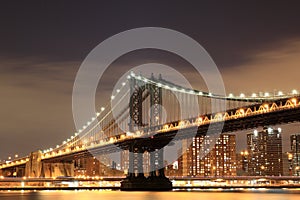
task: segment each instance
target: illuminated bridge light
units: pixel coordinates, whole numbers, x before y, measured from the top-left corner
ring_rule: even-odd
[[[241,98],[245,98],[245,94],[243,93],[241,93],[240,96]]]
[[[101,111],[104,111],[105,109],[105,107],[101,107]]]
[[[191,90],[188,92],[191,94],[195,94],[195,91]]]
[[[96,114],[97,118],[100,114],[98,111]]]
[[[202,117],[198,117],[200,118],[196,118],[198,119],[196,120],[198,123],[202,123],[203,122],[203,118]]]
[[[167,85],[165,85],[163,86],[167,89],[169,89],[171,88]]]
[[[278,96],[283,96],[283,92],[281,91],[279,91],[278,94]]]
[[[254,136],[257,137],[258,135],[258,131],[256,130],[254,130]]]
[[[200,91],[198,94],[201,95],[203,95],[203,92]]]
[[[258,94],[254,93],[253,92],[252,97],[257,97],[257,95]]]
[[[269,127],[268,130],[267,128],[268,133],[272,133],[273,129]]]
[[[130,79],[132,77],[129,75],[128,74],[127,79]]]
[[[230,98],[234,97],[234,96],[231,92],[229,95]]]
[[[169,129],[169,125],[167,124],[168,125],[164,125],[163,128],[164,130],[168,130]]]
[[[129,132],[126,132],[126,136],[133,136],[133,133]]]
[[[294,89],[293,91],[292,89],[292,94],[294,95],[298,94],[298,91]]]
[[[184,127],[186,125],[184,121],[180,121],[178,124],[179,127]]]
[[[113,94],[111,97],[111,100],[114,100],[115,98],[115,96]]]
[[[175,87],[173,87],[172,89],[173,91],[177,91],[179,90]]]
[[[264,95],[265,97],[269,97],[270,95],[267,91]]]
[[[269,107],[269,104],[264,104],[264,106],[268,111]]]
[[[282,130],[279,126],[278,131],[280,134],[282,131]]]
[[[296,105],[297,104],[297,100],[298,99],[294,98],[290,100],[292,101],[291,102]]]
[[[244,109],[240,109],[239,111],[243,116],[245,112]]]
[[[126,84],[126,82],[124,82],[123,81],[122,86],[125,86]]]

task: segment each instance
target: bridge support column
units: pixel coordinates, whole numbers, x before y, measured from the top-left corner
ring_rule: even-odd
[[[127,191],[144,190],[143,188],[146,184],[146,179],[143,172],[143,157],[144,149],[135,147],[132,145],[129,150],[129,165],[128,174],[126,178],[126,179],[121,182],[121,190]]]
[[[133,160],[134,154],[133,152],[129,150],[129,167],[127,177],[127,179],[131,179],[135,177],[134,170],[134,164]]]
[[[29,161],[27,161],[25,168],[25,176],[30,177],[41,177],[42,169],[42,165],[41,160],[42,152],[40,151],[36,151],[38,152],[33,152],[30,154]]]
[[[127,178],[129,179],[136,178],[146,178],[144,177],[143,166],[143,156],[144,150],[137,148],[131,147],[129,151],[129,166]]]
[[[150,152],[150,172],[149,177],[145,178],[143,171],[143,156],[144,150],[137,148],[130,152],[129,161],[129,172],[127,178],[121,182],[121,190],[126,191],[167,191],[172,189],[172,184],[170,180],[164,176],[163,156],[163,149],[158,150],[154,150]],[[130,170],[133,169],[134,171]]]
[[[156,170],[155,159],[155,155],[154,151],[150,152],[149,151],[150,157],[150,170],[149,177],[156,177]]]
[[[164,170],[164,163],[163,152],[163,148],[155,151],[157,151],[157,162],[158,176],[161,177],[165,177]]]
[[[139,152],[134,154],[137,156],[135,157],[136,163],[137,177],[140,178],[145,178],[143,170],[143,155],[144,151],[143,150],[139,150],[141,151],[137,151]]]

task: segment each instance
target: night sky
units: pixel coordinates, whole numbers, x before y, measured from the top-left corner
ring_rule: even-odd
[[[209,53],[217,65],[223,77],[227,92],[239,93],[243,92],[248,94],[259,91],[282,91],[289,92],[293,89],[300,90],[299,68],[300,64],[300,1],[294,1],[157,1],[80,1],[48,0],[30,1],[0,1],[0,155],[0,159],[4,159],[13,154],[26,155],[31,151],[52,147],[60,143],[75,132],[75,128],[72,115],[72,92],[74,80],[81,63],[93,48],[108,37],[126,30],[141,27],[163,27],[179,31],[198,41]],[[114,78],[118,69],[138,63],[144,63],[152,61],[173,64],[195,83],[191,74],[184,65],[180,65],[172,58],[173,62],[169,61],[165,53],[152,51],[147,52],[139,51],[123,57],[107,72],[107,77]],[[283,126],[285,150],[287,150],[288,133],[300,132],[300,124],[293,124],[288,126]],[[240,133],[238,147],[243,148],[245,135]],[[104,80],[102,87],[109,91],[111,84],[108,80]]]

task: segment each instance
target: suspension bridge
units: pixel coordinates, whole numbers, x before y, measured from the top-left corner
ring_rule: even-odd
[[[106,107],[101,107],[97,113],[79,130],[56,147],[34,152],[27,156],[4,162],[0,164],[0,169],[3,175],[12,175],[22,177],[42,177],[51,176],[51,164],[63,165],[63,176],[72,176],[74,169],[74,160],[87,156],[103,155],[108,153],[124,151],[128,151],[129,161],[127,177],[121,183],[121,188],[125,190],[147,189],[166,190],[173,188],[171,183],[164,173],[164,146],[171,145],[175,141],[180,141],[202,135],[209,136],[266,126],[300,121],[300,97],[296,89],[289,94],[284,94],[280,91],[276,94],[253,94],[249,96],[242,94],[236,97],[232,94],[222,95],[192,89],[175,84],[164,79],[160,75],[157,79],[153,75],[149,78],[131,72],[111,97],[110,104]],[[143,169],[143,156],[145,152],[149,153],[149,176],[145,177]]]

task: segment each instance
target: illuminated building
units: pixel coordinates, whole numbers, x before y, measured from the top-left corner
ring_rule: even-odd
[[[235,135],[227,134],[221,134],[219,138],[215,139],[215,142],[207,137],[201,136],[193,138],[192,145],[185,149],[183,144],[183,149],[186,150],[178,160],[179,175],[186,176],[196,177],[215,176],[236,176],[236,146]],[[208,148],[212,145],[212,148]]]
[[[97,176],[112,176],[117,175],[119,176],[124,174],[120,171],[116,169],[117,167],[117,163],[116,163],[107,157],[109,156],[101,155],[103,156],[97,157],[89,156],[76,159],[74,164],[75,166],[74,176],[88,176],[92,177]]]
[[[282,147],[282,143],[281,128],[276,129],[270,128],[265,128],[259,132],[256,130],[252,133],[247,134],[247,145],[249,156],[248,164],[249,166],[248,171],[248,175],[255,175],[259,176],[262,175],[275,176],[279,176],[283,175]]]
[[[237,175],[239,176],[243,176],[248,174],[248,164],[249,154],[247,150],[243,150],[245,151],[241,151],[241,152],[236,154],[236,161]]]
[[[292,175],[299,176],[300,176],[300,134],[295,134],[290,136],[291,150],[290,154],[291,152],[290,162],[292,169],[291,168],[292,174]]]

